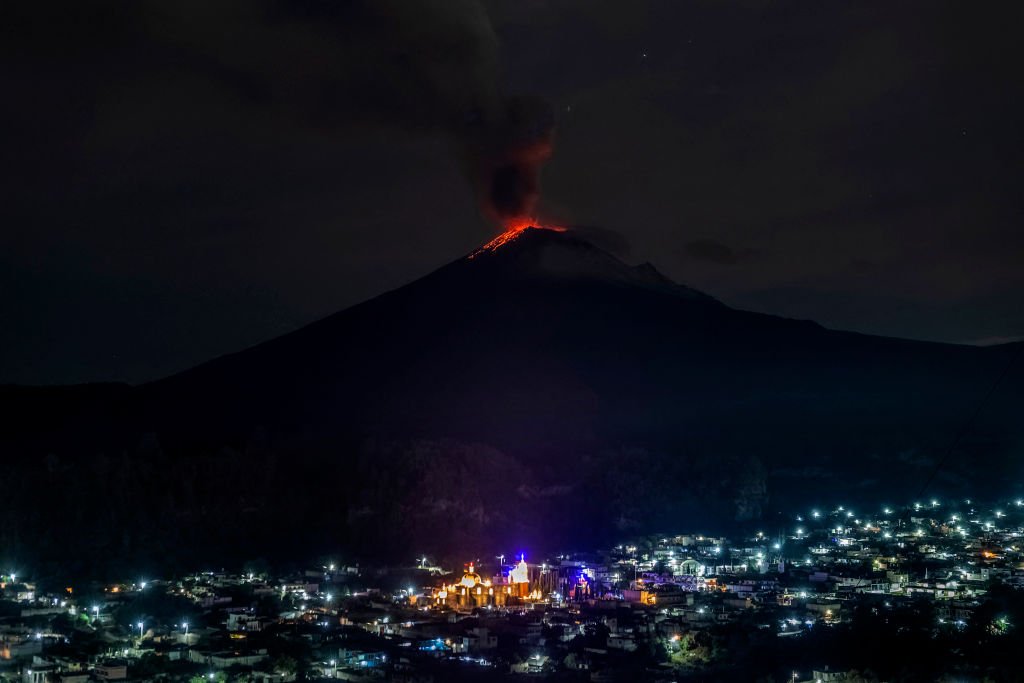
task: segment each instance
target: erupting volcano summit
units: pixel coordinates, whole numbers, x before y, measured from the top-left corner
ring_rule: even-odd
[[[528,230],[536,230],[540,231],[544,230],[554,232],[566,232],[567,229],[563,227],[547,226],[540,226],[536,224],[531,220],[525,220],[523,221],[511,223],[505,231],[487,243],[470,254],[469,258],[471,259],[484,252],[493,252],[510,242],[519,238]]]

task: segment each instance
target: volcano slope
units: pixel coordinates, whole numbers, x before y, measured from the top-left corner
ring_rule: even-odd
[[[6,510],[0,550],[48,558],[72,548],[88,563],[113,551],[135,563],[170,557],[186,561],[212,554],[279,557],[332,547],[383,559],[424,553],[478,553],[493,547],[531,548],[581,547],[641,532],[726,529],[738,523],[782,525],[782,512],[842,498],[879,504],[908,501],[935,475],[928,494],[1017,493],[1021,479],[1022,363],[1006,368],[1019,349],[1013,345],[983,348],[910,341],[828,330],[812,323],[741,311],[663,277],[651,265],[630,266],[569,232],[530,228],[507,235],[415,282],[268,342],[150,384],[49,389],[9,387],[2,392],[10,427],[4,433]],[[999,377],[1003,380],[948,458],[955,435]],[[39,489],[58,502],[41,507],[34,502]]]

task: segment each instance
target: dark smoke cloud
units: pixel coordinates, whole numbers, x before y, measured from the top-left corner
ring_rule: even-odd
[[[540,194],[540,168],[551,155],[554,130],[553,108],[537,97],[505,97],[498,86],[498,42],[486,13],[476,0],[358,0],[342,3],[319,0],[290,0],[277,6],[290,23],[320,22],[318,28],[339,40],[343,54],[337,63],[353,66],[342,73],[347,82],[332,90],[355,104],[364,120],[416,129],[427,128],[441,131],[453,140],[486,215],[501,222],[520,217],[531,217]],[[328,70],[338,68],[327,61]]]
[[[338,120],[324,122],[333,126],[354,117],[365,123],[438,131],[452,138],[486,215],[500,221],[531,215],[540,193],[540,169],[551,153],[554,125],[553,109],[539,98],[503,96],[498,85],[498,42],[484,8],[475,0],[351,0],[343,3],[324,0],[281,0],[269,3],[264,11],[265,23],[294,37],[294,43],[284,55],[271,48],[256,73],[277,74],[275,62],[288,65],[271,99],[288,107],[298,99],[322,117],[334,113]],[[301,92],[294,88],[291,76],[297,66],[306,72]],[[279,43],[279,39],[268,35],[263,45]]]
[[[521,217],[532,218],[535,206],[540,194],[540,169],[551,155],[554,131],[553,111],[547,103],[539,99],[521,97],[507,100],[497,124],[484,126],[479,139],[471,140],[468,149],[470,162],[484,209],[493,219],[506,220]]]
[[[486,215],[498,221],[531,214],[540,192],[539,171],[551,152],[554,123],[552,109],[538,98],[505,98],[498,86],[498,42],[486,13],[476,0],[275,0],[262,3],[238,2],[230,13],[220,13],[223,25],[206,28],[204,46],[225,67],[222,76],[241,90],[281,111],[306,117],[325,127],[355,123],[439,132],[452,139]],[[204,14],[205,0],[186,8],[176,3],[154,2],[188,34],[191,17]],[[237,35],[230,18],[243,17],[244,40],[221,40],[220,28]],[[173,32],[166,37],[178,43]]]
[[[275,117],[285,117],[297,128],[327,133],[352,126],[379,126],[448,136],[461,160],[486,214],[499,220],[530,212],[539,192],[539,168],[550,154],[553,126],[552,110],[537,99],[504,97],[498,85],[498,42],[486,12],[476,0],[144,0],[127,3],[99,0],[91,2],[24,3],[5,10],[4,50],[17,61],[48,66],[40,81],[66,93],[81,93],[84,110],[107,111],[113,109],[95,98],[116,97],[117,91],[147,87],[155,89],[187,78],[230,93],[247,107],[258,108]]]

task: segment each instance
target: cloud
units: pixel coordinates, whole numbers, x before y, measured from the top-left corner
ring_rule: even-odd
[[[628,238],[619,231],[608,228],[590,225],[571,225],[567,227],[576,235],[597,247],[622,258],[626,258],[630,255],[632,248]]]
[[[757,255],[759,250],[744,248],[735,248],[711,239],[698,239],[685,244],[683,248],[684,253],[689,259],[704,262],[721,265],[735,265]]]
[[[995,346],[1018,343],[1024,341],[1024,335],[998,335],[994,336],[964,340],[962,343],[971,345],[982,346]]]
[[[155,138],[203,134],[211,120],[234,108],[251,128],[256,147],[265,128],[284,125],[292,136],[301,131],[330,136],[361,126],[435,134],[448,138],[479,199],[484,213],[499,220],[532,212],[539,195],[539,171],[552,152],[554,112],[541,98],[508,97],[499,85],[498,41],[486,12],[478,0],[228,0],[212,3],[201,0],[141,0],[129,3],[47,3],[41,8],[21,6],[8,15],[0,39],[18,58],[10,83],[18,85],[10,99],[21,112],[13,118],[32,129],[72,138],[65,144],[54,143],[61,151],[85,149],[98,131],[119,131],[118,144],[132,150],[134,129]],[[178,98],[138,112],[129,105],[139,100],[144,107],[172,94]],[[39,149],[34,138],[20,156],[39,157]]]

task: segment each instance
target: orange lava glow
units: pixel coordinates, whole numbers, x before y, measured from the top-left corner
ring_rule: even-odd
[[[478,249],[468,257],[472,259],[482,253],[489,252],[493,252],[517,238],[528,228],[532,228],[557,232],[566,232],[566,228],[557,226],[543,225],[534,219],[530,218],[518,218],[505,222],[506,230],[483,246]]]

